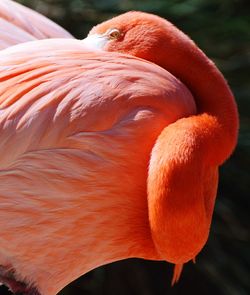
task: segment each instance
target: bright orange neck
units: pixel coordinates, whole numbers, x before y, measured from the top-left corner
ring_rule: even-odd
[[[166,44],[165,48],[158,54],[154,54],[157,58],[156,62],[182,81],[190,90],[194,97],[197,105],[198,113],[203,114],[205,113],[213,117],[216,122],[216,129],[212,137],[212,144],[209,149],[212,153],[216,152],[217,154],[214,164],[219,165],[229,157],[233,150],[236,144],[239,125],[238,118],[237,107],[232,93],[226,81],[212,61],[208,59],[206,55],[186,36],[178,30],[176,30],[173,45]],[[210,138],[211,132],[208,133]],[[219,147],[220,152],[217,151]]]
[[[236,144],[238,129],[238,121],[237,108],[232,94],[225,80],[214,64],[203,54],[189,38],[171,25],[166,24],[166,34],[162,39],[161,45],[148,59],[161,66],[177,77],[189,88],[195,99],[198,111],[197,115],[181,119],[166,127],[158,138],[152,152],[149,171],[148,183],[149,216],[152,236],[159,254],[167,260],[176,264],[182,264],[194,258],[206,243],[208,237],[216,194],[218,179],[218,168],[231,154]],[[174,281],[178,276],[174,275]]]

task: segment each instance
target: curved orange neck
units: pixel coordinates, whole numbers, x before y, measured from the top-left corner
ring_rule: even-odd
[[[233,95],[226,81],[212,61],[208,59],[206,55],[184,34],[171,25],[171,32],[165,32],[174,36],[172,40],[171,44],[163,41],[163,45],[160,52],[154,53],[154,57],[152,61],[158,64],[170,72],[179,79],[187,86],[194,96],[199,114],[206,113],[214,118],[218,125],[218,129],[219,133],[215,132],[213,138],[213,145],[217,150],[219,146],[222,152],[218,154],[215,164],[221,164],[224,160],[230,156],[236,144],[238,129],[238,118],[237,107],[235,103]],[[213,148],[210,152],[216,152]]]
[[[161,46],[153,52],[149,59],[166,69],[181,80],[189,88],[195,99],[198,111],[197,115],[180,119],[165,128],[161,133],[152,151],[148,177],[148,192],[149,214],[152,236],[159,254],[170,262],[180,265],[194,258],[200,251],[207,241],[211,222],[218,181],[218,165],[222,164],[231,154],[236,144],[238,129],[238,121],[237,108],[232,94],[225,80],[216,67],[187,36],[171,25],[166,23],[165,34],[162,38]],[[173,282],[179,278],[178,266],[174,276]]]

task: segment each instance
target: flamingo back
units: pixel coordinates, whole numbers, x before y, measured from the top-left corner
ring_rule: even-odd
[[[21,43],[38,39],[55,38],[73,38],[73,36],[61,27],[55,23],[44,16],[20,4],[10,0],[0,0],[0,49],[3,49],[13,45]]]

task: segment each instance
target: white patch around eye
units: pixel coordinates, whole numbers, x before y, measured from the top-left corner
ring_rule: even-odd
[[[86,44],[86,47],[93,50],[94,49],[98,50],[102,50],[105,46],[109,40],[107,36],[105,35],[95,34],[87,36],[85,39],[82,40],[82,41],[85,46]]]

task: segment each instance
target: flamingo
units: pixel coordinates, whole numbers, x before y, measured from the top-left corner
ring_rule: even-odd
[[[144,12],[127,12],[93,28],[85,40],[77,40],[72,38],[35,40],[0,50],[0,226],[0,281],[8,286],[13,292],[28,295],[53,295],[79,276],[101,265],[132,257],[154,260],[162,260],[175,264],[173,284],[179,279],[183,265],[196,257],[204,246],[208,238],[218,183],[218,168],[231,154],[237,142],[238,126],[238,113],[233,94],[222,75],[211,60],[202,52],[190,38],[165,19]],[[23,26],[20,21],[17,25],[21,30]]]

